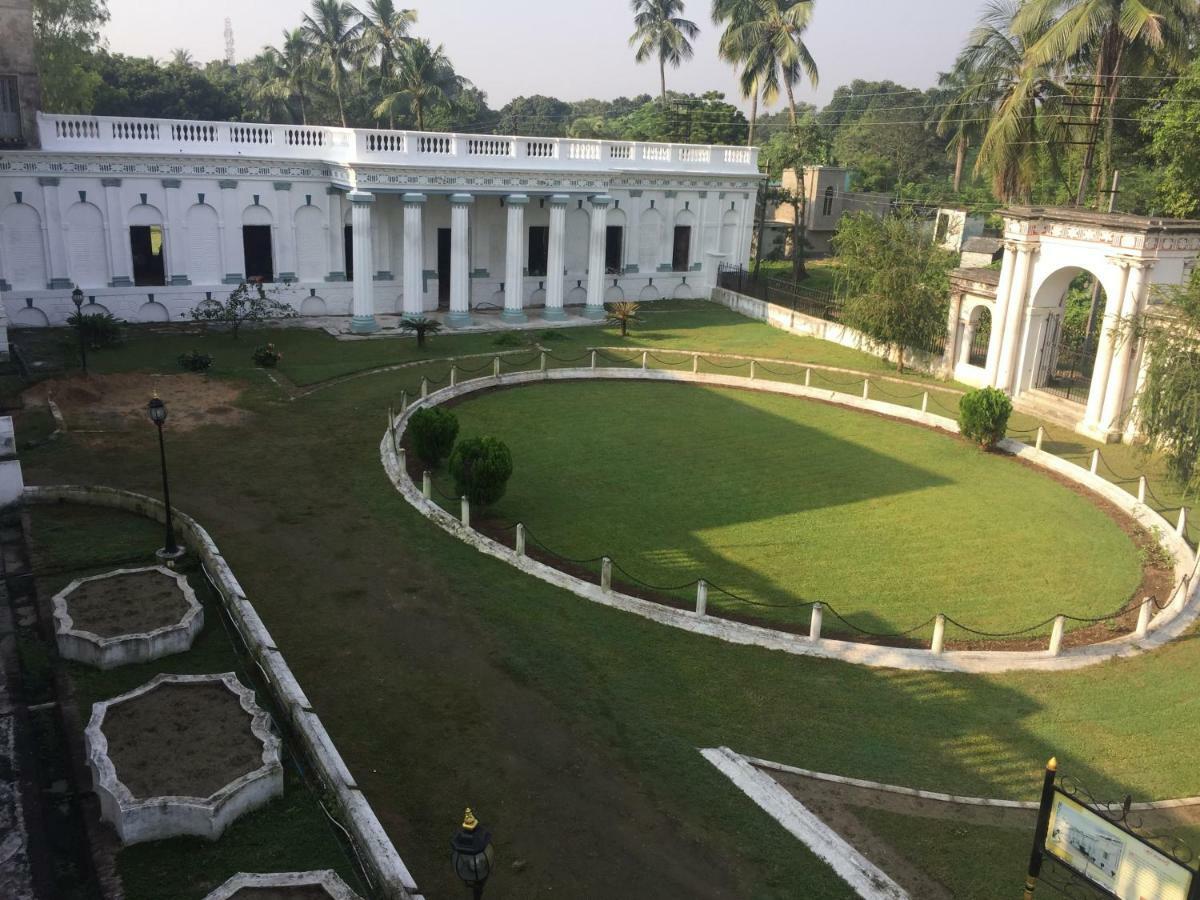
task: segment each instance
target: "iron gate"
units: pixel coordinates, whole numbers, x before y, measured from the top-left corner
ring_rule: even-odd
[[[1075,403],[1085,404],[1089,393],[1096,356],[1095,342],[1090,334],[1064,327],[1061,313],[1049,316],[1039,358],[1039,369],[1036,388]]]

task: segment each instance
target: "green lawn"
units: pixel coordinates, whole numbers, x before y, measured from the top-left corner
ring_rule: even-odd
[[[741,752],[830,772],[973,795],[1032,798],[1050,755],[1099,794],[1147,799],[1200,793],[1200,750],[1188,724],[1200,718],[1200,645],[1191,636],[1147,655],[1070,673],[977,677],[877,670],[724,644],[591,604],[528,577],[433,527],[394,492],[378,462],[385,407],[447,367],[442,363],[345,382],[291,402],[258,373],[243,372],[247,416],[240,424],[181,430],[168,424],[173,500],[212,532],[427,896],[454,896],[462,891],[446,860],[446,844],[466,804],[476,808],[496,833],[500,868],[487,890],[489,898],[571,895],[641,897],[847,897],[837,878],[706,763],[696,748],[729,745]],[[630,343],[754,353],[882,371],[884,364],[863,354],[787,335],[710,306],[652,313]],[[158,493],[157,442],[149,426],[100,436],[71,433],[22,455],[29,483],[89,482]],[[288,350],[284,362],[340,374],[400,358],[407,341],[343,343],[315,334],[309,359]],[[111,370],[174,370],[173,355],[134,343],[105,357]],[[568,356],[595,341],[582,328],[553,347]],[[224,337],[200,345],[218,356],[218,376],[229,345]],[[452,353],[457,338],[438,337],[429,353]],[[618,343],[611,330],[596,331],[605,343]],[[244,335],[235,356],[255,343]],[[590,473],[607,479],[611,466]]]

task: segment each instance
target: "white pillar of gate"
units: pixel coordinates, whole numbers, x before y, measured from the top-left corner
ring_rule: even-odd
[[[571,197],[562,193],[550,196],[549,231],[547,263],[546,298],[545,303],[544,318],[548,320],[562,320],[566,318],[564,302],[565,232],[566,209]]]
[[[1024,341],[1025,310],[1029,302],[1029,285],[1033,262],[1034,245],[1018,243],[1011,287],[1003,325],[1003,341],[995,386],[1001,390],[1015,394],[1018,388],[1016,372],[1020,349]]]
[[[591,319],[601,319],[605,318],[604,299],[605,255],[607,228],[607,212],[612,200],[610,196],[600,195],[591,198],[590,202],[592,207],[588,264],[588,283],[584,315]]]
[[[452,327],[464,327],[473,324],[469,311],[470,279],[469,262],[469,212],[473,199],[471,194],[457,193],[450,196],[451,218],[450,305],[447,323]]]
[[[1105,399],[1116,347],[1115,339],[1118,334],[1122,308],[1130,277],[1129,267],[1131,260],[1126,257],[1110,257],[1110,262],[1122,270],[1118,290],[1107,294],[1104,314],[1100,327],[1098,338],[1096,357],[1084,419],[1080,426],[1079,431],[1101,440],[1106,439],[1106,433],[1101,423],[1105,407]]]
[[[403,216],[403,311],[406,316],[423,314],[423,297],[424,290],[423,271],[424,262],[423,251],[424,242],[422,205],[426,202],[426,195],[419,193],[405,193],[402,197],[404,211]]]
[[[993,314],[986,361],[986,383],[994,387],[997,386],[1004,335],[1003,328],[1006,319],[1013,282],[1013,275],[1017,260],[1017,243],[1013,241],[1004,241],[1005,249]]]
[[[358,333],[370,333],[378,329],[374,314],[373,252],[371,237],[371,206],[376,198],[371,193],[356,190],[349,193],[348,198],[352,204],[353,254],[354,282],[353,280],[351,331]]]
[[[503,319],[512,322],[524,322],[527,318],[523,311],[524,275],[524,207],[530,201],[527,195],[516,194],[507,196],[505,202],[507,213],[506,257]]]
[[[1118,433],[1126,404],[1129,375],[1136,342],[1132,333],[1134,319],[1144,307],[1149,271],[1155,265],[1152,260],[1130,260],[1129,273],[1116,333],[1113,337],[1114,354],[1105,394],[1100,423],[1101,430],[1112,436]]]
[[[957,343],[964,295],[960,292],[955,291],[951,293],[947,326],[948,330],[944,353],[943,367],[952,376],[958,356],[958,347]]]

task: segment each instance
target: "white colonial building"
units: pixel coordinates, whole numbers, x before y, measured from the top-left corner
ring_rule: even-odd
[[[242,281],[260,279],[305,315],[351,315],[355,331],[372,331],[376,314],[445,311],[450,325],[467,325],[474,309],[499,309],[516,321],[535,308],[547,319],[562,318],[570,305],[601,318],[605,301],[708,296],[719,262],[746,263],[759,181],[755,148],[497,136],[39,114],[40,149],[0,151],[0,296],[13,326],[61,324],[74,309],[69,294],[78,285],[89,299],[84,311],[106,311],[131,322],[179,320],[207,299],[224,295]]]

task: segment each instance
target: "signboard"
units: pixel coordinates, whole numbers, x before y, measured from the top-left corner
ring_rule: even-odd
[[[1119,900],[1188,900],[1195,873],[1161,851],[1056,788],[1053,792],[1050,813],[1044,840],[1044,851],[1093,884]]]

